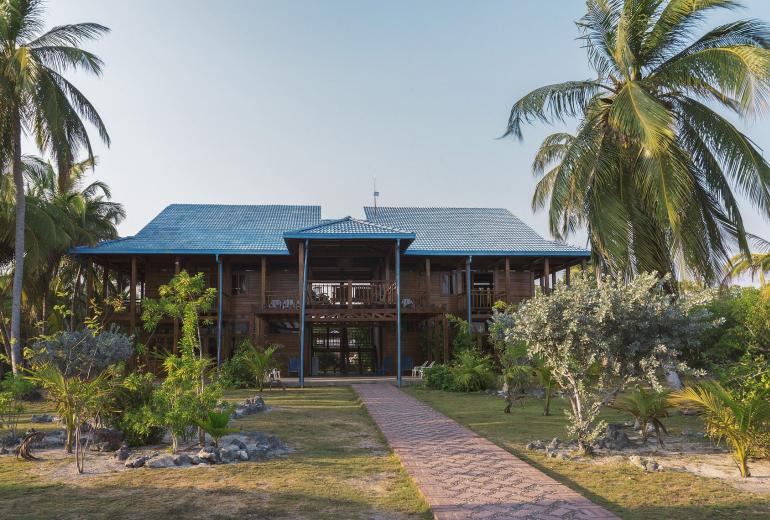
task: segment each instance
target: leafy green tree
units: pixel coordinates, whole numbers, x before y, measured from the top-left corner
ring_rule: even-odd
[[[642,274],[628,283],[610,281],[597,284],[583,276],[576,277],[571,286],[558,285],[550,296],[539,294],[519,306],[508,326],[499,331],[506,342],[525,342],[531,355],[540,358],[556,382],[564,391],[569,402],[570,433],[576,437],[581,450],[589,451],[591,442],[604,426],[598,419],[599,410],[631,383],[644,382],[659,390],[661,378],[670,370],[686,371],[687,367],[678,360],[681,347],[691,344],[708,324],[705,315],[694,315],[684,303],[673,299],[661,290],[658,278],[651,274]]]
[[[95,39],[109,31],[106,27],[92,23],[72,24],[57,26],[42,34],[43,20],[43,2],[39,0],[4,0],[0,5],[0,131],[0,166],[12,172],[15,195],[15,219],[14,270],[10,338],[12,368],[17,373],[21,359],[21,313],[23,276],[26,247],[25,238],[26,202],[21,150],[24,130],[28,130],[40,152],[51,154],[55,158],[60,172],[68,172],[73,161],[80,151],[85,151],[89,158],[93,157],[90,140],[85,123],[91,123],[97,130],[101,139],[109,145],[109,135],[97,111],[89,101],[63,74],[75,69],[100,76],[103,62],[92,53],[78,47],[81,42]]]
[[[556,133],[545,138],[533,162],[533,173],[540,178],[532,200],[534,209],[547,209],[551,234],[562,240],[581,228],[587,230],[596,264],[625,280],[640,272],[673,273],[688,270],[708,282],[715,282],[734,242],[746,256],[750,251],[737,198],[744,197],[764,215],[770,214],[770,166],[752,141],[715,109],[720,108],[741,118],[763,113],[770,91],[770,29],[760,20],[742,20],[702,29],[707,13],[740,8],[737,0],[586,0],[586,13],[577,23],[595,77],[539,87],[514,103],[505,133],[522,139],[522,126],[537,121],[552,123],[577,118],[576,133]]]
[[[732,448],[732,455],[742,477],[749,477],[748,459],[758,447],[770,423],[770,403],[765,396],[756,396],[742,400],[736,397],[732,392],[716,382],[703,382],[696,386],[688,387],[671,395],[671,402],[676,405],[693,407],[699,410],[706,425],[706,434],[716,441],[726,440]]]
[[[759,237],[751,235],[751,238],[757,251],[753,252],[749,255],[741,254],[737,254],[731,257],[725,268],[726,273],[725,282],[747,274],[750,275],[753,281],[758,274],[760,285],[764,289],[767,285],[767,277],[770,273],[770,242]]]

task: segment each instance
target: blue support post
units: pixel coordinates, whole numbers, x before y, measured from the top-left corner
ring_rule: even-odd
[[[299,386],[304,389],[304,368],[305,364],[304,360],[305,342],[305,321],[306,299],[306,294],[308,267],[309,239],[305,239],[304,244],[303,275],[301,293],[301,305],[300,328],[300,352],[299,375]]]
[[[471,296],[472,286],[471,268],[472,262],[472,256],[468,256],[467,261],[466,277],[467,299],[467,314],[468,320],[469,330],[472,334],[472,294]]]
[[[400,239],[396,239],[395,265],[396,273],[397,322],[397,373],[397,386],[401,387],[402,381],[402,367],[401,344],[401,308],[400,265]]]
[[[218,304],[217,321],[217,367],[221,366],[221,359],[223,327],[222,323],[223,303],[223,270],[222,261],[218,253],[216,256],[216,260],[218,267]]]

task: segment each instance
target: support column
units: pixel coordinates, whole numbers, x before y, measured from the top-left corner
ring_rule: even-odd
[[[178,353],[179,331],[179,320],[176,318],[174,318],[173,323],[173,344],[172,346],[173,352],[176,356]],[[178,275],[180,271],[180,259],[177,255],[174,260],[174,276]]]
[[[305,286],[304,281],[305,273],[304,268],[305,270],[305,244],[302,242],[299,243],[298,266],[298,290],[302,291]],[[301,294],[297,295],[301,298]]]
[[[102,291],[103,305],[106,309],[106,302],[109,297],[109,262],[105,262],[104,269],[103,268]]]
[[[432,286],[431,281],[431,265],[430,258],[425,258],[426,290],[426,297],[425,304],[429,307],[431,304],[431,290]]]
[[[512,299],[511,277],[510,262],[510,258],[506,256],[505,261],[505,287],[506,303],[510,304]]]
[[[550,264],[548,258],[544,258],[544,265],[542,281],[544,292],[546,294],[550,292],[550,285],[549,281],[550,271]]]
[[[402,383],[402,367],[401,344],[401,299],[400,270],[400,239],[396,239],[395,258],[396,280],[396,301],[397,321],[396,325],[397,353],[397,385],[400,387]]]
[[[265,256],[261,256],[261,267],[260,274],[261,278],[260,291],[260,301],[263,309],[267,308],[266,292],[267,278],[267,260]]]
[[[472,262],[472,256],[468,256],[466,263],[466,280],[467,302],[467,319],[469,327],[469,330],[472,334],[472,276],[471,272]]]
[[[86,316],[90,316],[91,308],[91,302],[94,297],[94,263],[89,261],[86,265],[87,272],[86,277]]]
[[[304,389],[305,345],[305,320],[306,298],[307,294],[306,287],[308,264],[309,240],[306,238],[304,244],[300,243],[301,246],[300,251],[302,255],[302,285],[300,288],[301,293],[300,324],[300,343],[299,347],[300,351],[299,376],[299,386]]]
[[[570,262],[566,262],[565,277],[565,283],[567,287],[571,287],[571,275],[570,271],[571,267]]]
[[[554,289],[556,288],[557,282],[557,272],[558,271],[554,270],[551,275],[551,288]]]
[[[219,255],[217,253],[216,258],[218,269],[218,301],[217,324],[217,367],[221,366],[222,339],[223,331],[223,268],[222,261]]]
[[[582,259],[581,262],[581,271],[584,272],[585,272],[587,265],[587,263],[585,259]]]
[[[448,320],[445,313],[443,316],[443,358],[444,364],[449,363],[449,325]]]
[[[131,256],[131,278],[129,292],[129,301],[130,323],[130,334],[134,335],[136,326],[136,288],[138,275],[137,270],[137,256]]]

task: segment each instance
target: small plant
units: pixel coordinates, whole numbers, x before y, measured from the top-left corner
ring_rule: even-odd
[[[455,357],[455,361],[450,370],[459,389],[466,392],[483,390],[493,385],[495,380],[495,375],[490,357],[482,354],[474,349],[469,349],[458,352]]]
[[[162,440],[165,431],[161,424],[162,419],[153,401],[154,393],[156,386],[154,375],[150,373],[132,372],[127,375],[117,383],[115,390],[115,411],[110,419],[119,430],[123,431],[126,442],[131,446],[139,446],[158,443]]]
[[[668,434],[662,420],[662,419],[668,416],[670,392],[663,390],[660,391],[640,389],[633,391],[626,395],[620,396],[616,401],[613,407],[621,411],[627,412],[632,415],[641,428],[642,441],[646,443],[648,436],[647,430],[649,425],[653,426],[655,430],[657,443],[660,448],[664,446],[661,432]]]
[[[218,447],[220,438],[225,435],[238,431],[239,429],[227,428],[233,411],[233,406],[227,406],[221,410],[211,410],[207,412],[205,419],[196,421],[196,424],[212,437],[214,444]]]
[[[425,368],[423,381],[427,387],[435,390],[454,391],[456,388],[454,377],[448,365],[438,364],[430,368]]]
[[[231,389],[238,388],[246,388],[253,385],[253,379],[251,370],[245,360],[248,355],[248,352],[251,345],[249,341],[243,341],[236,346],[232,356],[221,364],[217,374],[218,382],[225,388]]]
[[[252,380],[256,382],[257,389],[262,392],[269,376],[270,370],[276,367],[276,362],[274,356],[279,349],[279,345],[270,345],[263,349],[255,347],[249,342],[245,340],[245,353],[243,358],[244,362],[249,369],[252,375]]]
[[[770,404],[765,396],[755,396],[742,400],[737,398],[732,392],[716,382],[704,382],[673,393],[670,399],[672,404],[693,407],[699,410],[706,425],[706,434],[717,443],[725,439],[732,449],[732,455],[742,477],[749,477],[748,459],[760,445],[770,423]]]

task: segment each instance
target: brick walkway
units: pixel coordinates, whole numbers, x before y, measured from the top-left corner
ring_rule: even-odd
[[[391,446],[428,501],[436,518],[440,520],[461,519],[613,519],[617,517],[504,450],[390,384],[352,385]]]

